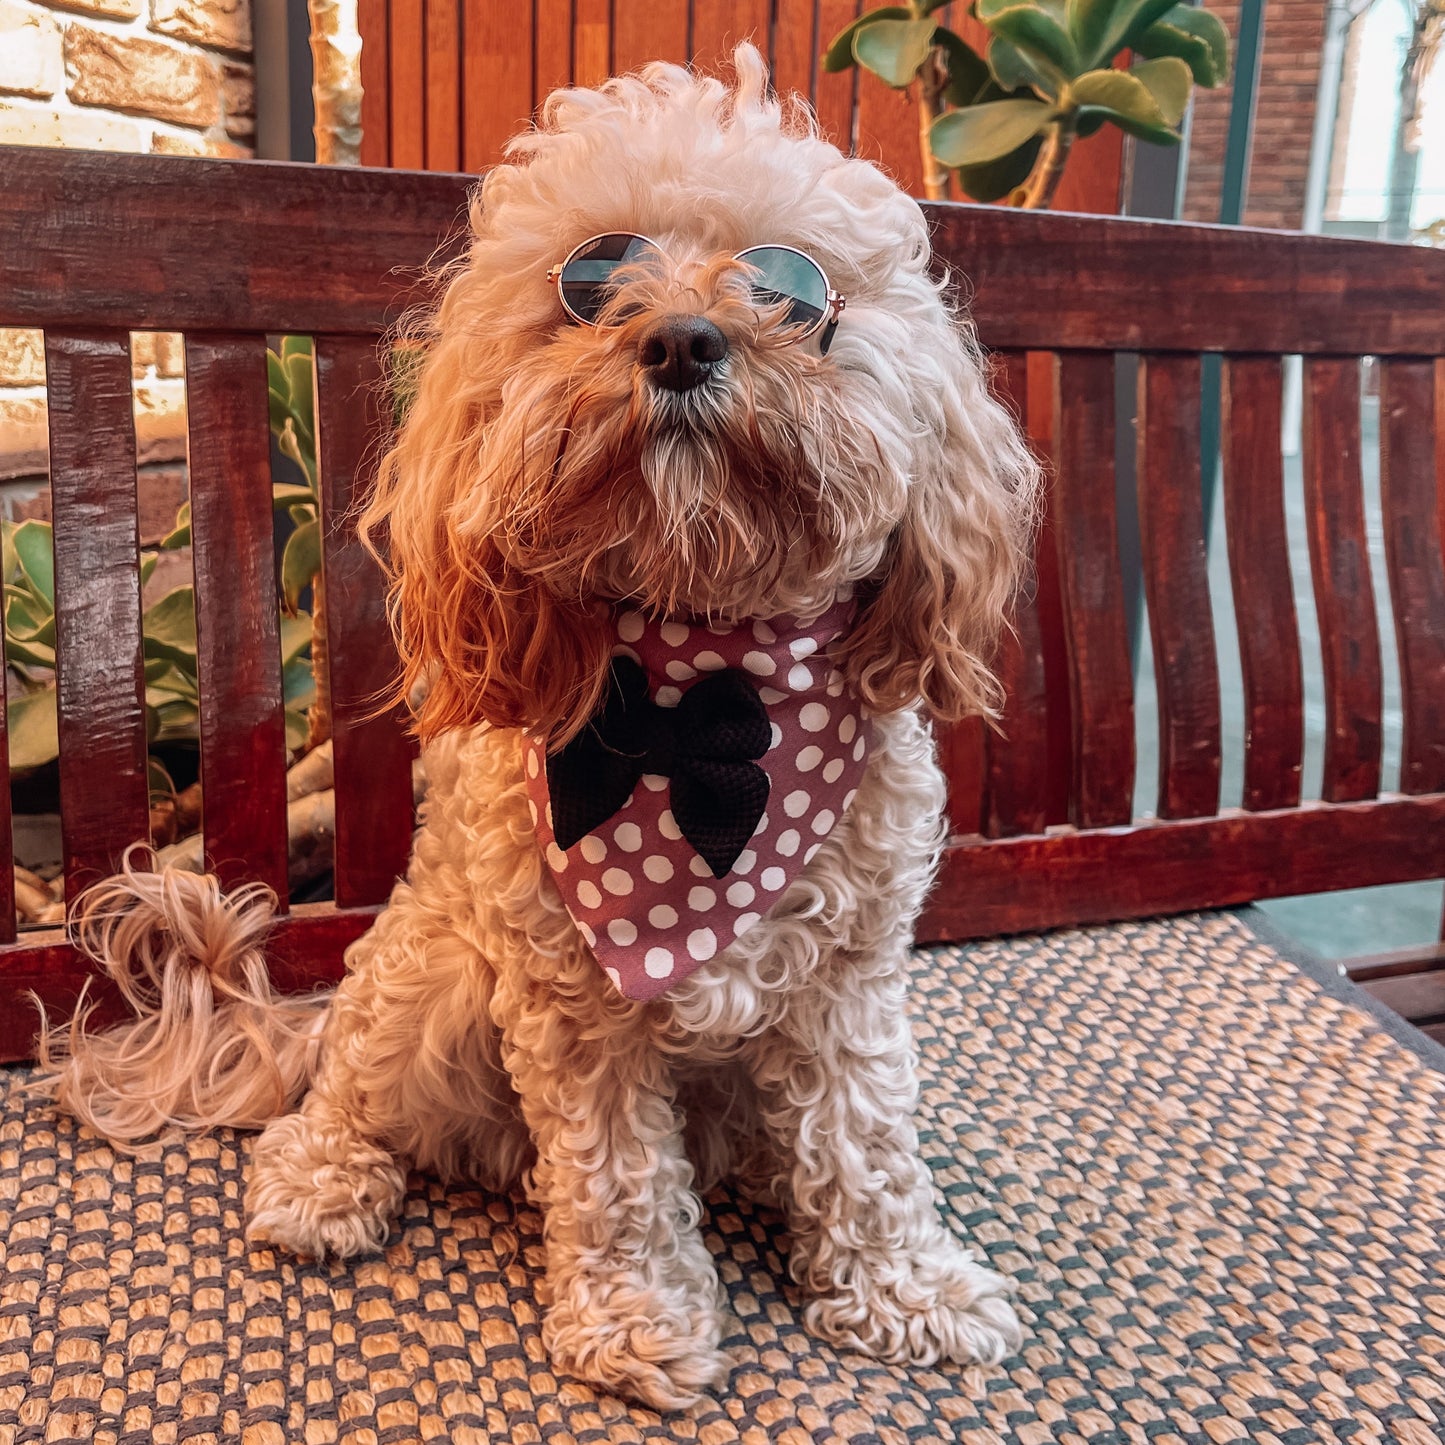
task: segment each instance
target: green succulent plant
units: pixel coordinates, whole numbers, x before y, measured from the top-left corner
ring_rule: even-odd
[[[1112,123],[1140,140],[1176,144],[1193,85],[1216,87],[1229,79],[1229,41],[1224,26],[1211,12],[1174,0],[973,0],[968,9],[990,35],[984,56],[932,17],[948,0],[913,0],[869,11],[838,33],[824,53],[821,64],[830,72],[861,66],[895,89],[913,91],[919,104],[926,191],[932,199],[944,198],[950,171],[971,198],[1035,208],[1050,205],[1075,140]],[[1127,69],[1114,69],[1114,58],[1128,50],[1137,60]]]

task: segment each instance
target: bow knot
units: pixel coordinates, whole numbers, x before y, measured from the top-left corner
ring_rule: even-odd
[[[556,846],[565,851],[621,809],[644,773],[669,777],[671,811],[681,833],[719,879],[727,874],[755,831],[766,806],[770,785],[767,773],[757,763],[772,743],[766,708],[747,674],[731,667],[702,677],[683,694],[676,708],[663,708],[650,698],[646,671],[629,656],[612,659],[609,690],[601,710],[569,744],[546,760]]]

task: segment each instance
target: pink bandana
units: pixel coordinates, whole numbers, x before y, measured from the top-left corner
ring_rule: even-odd
[[[644,668],[654,703],[675,709],[690,684],[701,675],[735,668],[750,678],[767,710],[773,742],[758,761],[770,781],[766,809],[747,844],[725,876],[718,879],[680,831],[671,809],[669,777],[647,772],[618,811],[564,852],[555,841],[544,743],[530,736],[524,743],[524,762],[532,815],[543,854],[571,916],[614,985],[628,998],[647,1001],[674,986],[757,924],[814,854],[853,800],[866,764],[869,742],[861,705],[826,658],[827,647],[851,624],[854,603],[842,598],[807,627],[781,618],[722,627],[651,620],[635,609],[617,612],[615,656],[630,657]]]

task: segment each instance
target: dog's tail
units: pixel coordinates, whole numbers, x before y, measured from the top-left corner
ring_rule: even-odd
[[[127,853],[121,872],[87,889],[77,900],[69,922],[74,942],[116,986],[137,1017],[102,1033],[86,1032],[92,1010],[83,992],[67,1030],[53,1030],[42,1008],[35,1087],[53,1095],[61,1106],[116,1144],[132,1145],[171,1126],[194,1132],[224,1125],[254,1129],[285,1112],[302,1095],[316,1067],[328,992],[301,997],[279,995],[272,990],[261,946],[274,915],[275,896],[265,885],[251,884],[225,894],[215,877],[171,869],[144,871],[134,849]]]

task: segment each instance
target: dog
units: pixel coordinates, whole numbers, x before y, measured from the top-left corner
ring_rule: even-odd
[[[699,1232],[700,1192],[733,1175],[786,1211],[808,1328],[835,1345],[899,1363],[998,1362],[1022,1343],[1008,1284],[942,1225],[912,1123],[918,1088],[907,1008],[910,935],[941,856],[945,794],[929,720],[997,713],[1001,694],[989,664],[1029,550],[1037,471],[947,284],[932,276],[924,213],[880,169],[824,141],[803,104],[773,97],[762,58],[742,45],[731,84],[663,63],[591,89],[563,89],[477,189],[469,243],[425,322],[421,376],[361,526],[390,573],[395,630],[429,783],[410,866],[332,996],[274,996],[263,959],[271,896],[258,887],[223,896],[213,879],[131,868],[83,898],[74,935],[117,979],[139,1018],[115,1033],[40,1039],[50,1084],[64,1107],[123,1143],[171,1125],[259,1127],[246,1202],[249,1238],[319,1258],[381,1249],[412,1169],[531,1195],[545,1214],[544,1339],[557,1368],[659,1409],[685,1408],[726,1377],[718,1274]]]

